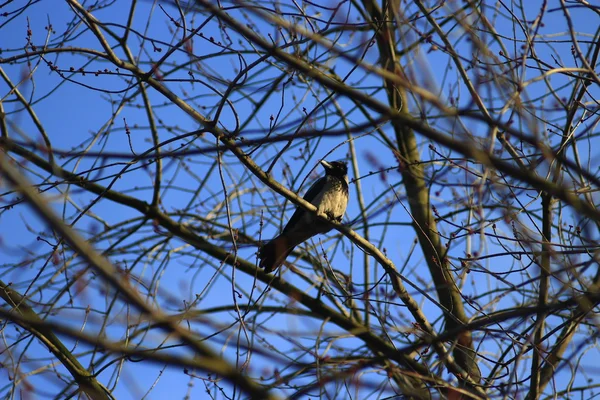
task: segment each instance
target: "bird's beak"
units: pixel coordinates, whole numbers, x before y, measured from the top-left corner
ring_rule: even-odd
[[[321,165],[326,169],[331,169],[332,167],[332,165],[328,162],[324,160],[323,160],[319,162],[321,163]]]

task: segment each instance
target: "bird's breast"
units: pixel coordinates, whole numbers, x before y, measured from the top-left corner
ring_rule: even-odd
[[[336,178],[328,177],[327,181],[323,189],[315,198],[311,203],[318,208],[319,213],[324,213],[332,216],[337,219],[341,219],[343,216],[346,210],[348,202],[348,192],[347,187],[344,186],[342,181]]]

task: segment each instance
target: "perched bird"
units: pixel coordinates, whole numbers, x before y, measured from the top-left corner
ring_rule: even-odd
[[[296,246],[316,235],[329,232],[331,228],[327,223],[319,218],[316,213],[310,212],[298,207],[280,235],[263,245],[259,251],[260,265],[266,273],[270,273],[281,265]],[[317,180],[309,189],[303,198],[318,208],[318,214],[325,214],[331,220],[340,222],[347,208],[349,193],[348,189],[347,164],[343,161],[328,162],[323,160],[321,164],[325,169],[325,176]]]

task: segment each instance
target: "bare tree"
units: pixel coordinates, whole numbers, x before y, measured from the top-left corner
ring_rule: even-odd
[[[5,398],[279,398],[372,399],[411,398],[592,398],[599,387],[598,305],[600,294],[597,138],[599,79],[596,68],[600,45],[600,8],[584,0],[532,1],[255,1],[65,2],[7,2],[0,6],[2,47],[0,66],[1,279],[2,319],[0,389]],[[301,195],[321,172],[320,159],[348,161],[351,173],[350,205],[342,223],[330,222],[336,229],[301,244],[275,273],[267,274],[257,266],[257,247],[278,233],[296,207],[317,212]]]

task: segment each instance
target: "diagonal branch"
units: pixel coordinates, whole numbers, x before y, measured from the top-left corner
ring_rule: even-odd
[[[183,342],[200,355],[213,359],[217,362],[221,362],[221,357],[205,344],[199,340],[192,332],[179,326],[177,322],[170,319],[160,311],[150,306],[126,280],[122,278],[114,266],[107,260],[96,252],[94,248],[56,215],[50,206],[34,188],[10,162],[4,154],[0,151],[0,172],[14,188],[21,193],[40,217],[54,230],[84,259],[130,304],[149,317],[166,331],[177,335]],[[235,368],[228,364],[223,370],[223,374],[229,381],[238,385],[246,392],[256,398],[267,399],[272,399],[276,398],[247,376],[242,374]]]
[[[0,280],[0,297],[23,319],[16,321],[19,325],[31,333],[46,346],[65,367],[73,377],[82,392],[94,400],[106,400],[112,398],[105,387],[97,381],[96,377],[88,371],[80,364],[78,360],[63,344],[61,340],[55,335],[53,331],[38,315],[27,303],[26,299],[19,293]]]

